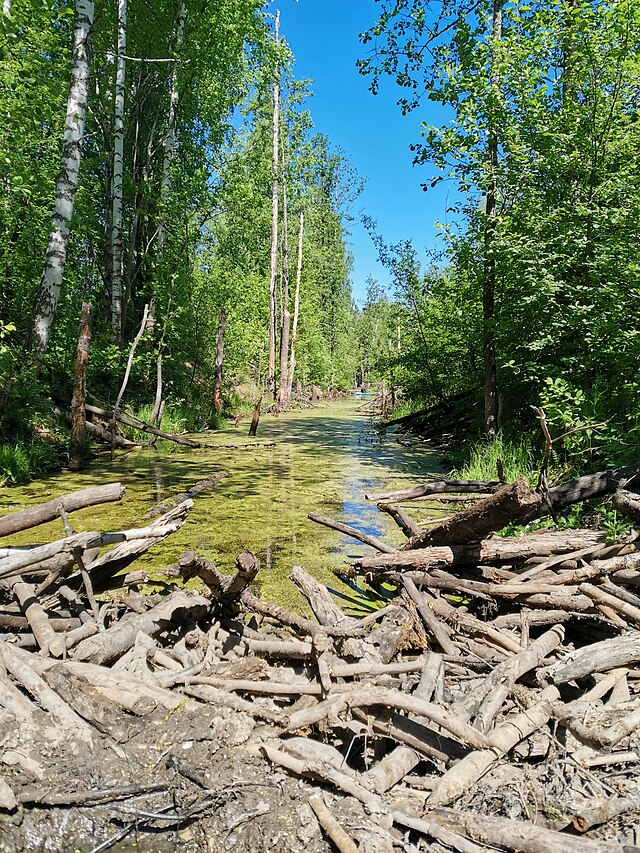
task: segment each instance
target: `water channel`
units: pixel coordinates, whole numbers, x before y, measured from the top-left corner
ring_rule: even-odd
[[[420,481],[427,473],[442,470],[442,461],[433,450],[399,445],[395,432],[381,433],[370,420],[357,413],[359,402],[348,400],[261,419],[257,441],[264,446],[245,450],[194,450],[167,443],[158,450],[139,449],[111,460],[101,454],[81,473],[64,472],[24,486],[0,489],[0,514],[12,512],[64,493],[108,482],[121,481],[127,490],[124,500],[74,513],[71,519],[74,530],[112,531],[145,524],[141,517],[153,506],[224,469],[228,474],[214,490],[198,495],[184,527],[133,565],[151,572],[175,562],[182,550],[195,549],[217,565],[222,572],[233,572],[235,555],[244,548],[258,554],[263,567],[259,576],[263,597],[290,607],[300,602],[288,576],[293,565],[301,565],[332,589],[349,613],[366,609],[366,599],[358,589],[338,581],[332,570],[357,554],[372,553],[369,547],[307,520],[307,512],[321,512],[398,545],[404,539],[393,521],[364,498],[365,493],[406,487]],[[60,521],[12,537],[12,545],[53,540],[63,535]],[[248,421],[243,421],[239,427],[201,435],[208,444],[245,444]],[[269,548],[271,568],[266,569]]]

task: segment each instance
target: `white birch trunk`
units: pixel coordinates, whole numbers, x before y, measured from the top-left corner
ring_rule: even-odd
[[[275,395],[276,341],[276,289],[278,266],[278,207],[279,185],[278,181],[279,149],[279,100],[280,92],[278,67],[277,77],[273,89],[273,96],[272,173],[273,177],[272,186],[272,212],[269,299],[270,312],[269,321],[269,343],[267,385],[269,390]],[[275,40],[277,46],[279,38],[279,10],[276,14],[275,27]]]
[[[11,14],[12,0],[3,0],[3,13],[5,16],[9,16]]]
[[[124,150],[124,130],[126,51],[127,0],[118,0],[117,46],[117,61],[114,106],[114,136],[112,194],[111,243],[112,264],[111,277],[111,315],[113,340],[118,347],[122,345],[122,312],[124,236],[123,231],[123,172]]]
[[[291,395],[296,364],[295,353],[299,313],[299,306],[301,275],[302,271],[303,253],[304,213],[300,212],[300,220],[298,242],[298,250],[296,282],[294,301],[294,312],[291,336],[290,355],[290,362],[288,382],[288,395]]]
[[[282,311],[281,322],[279,379],[278,398],[278,406],[283,406],[288,398],[288,371],[289,341],[291,322],[291,317],[289,309],[289,280],[287,196],[287,186],[285,168],[284,143],[283,143],[281,166],[283,174],[283,217],[282,240],[282,279],[281,302]]]
[[[45,255],[44,267],[33,311],[27,339],[27,348],[41,355],[46,351],[53,321],[61,289],[66,259],[69,230],[68,226],[72,216],[75,196],[78,186],[82,139],[87,101],[89,71],[88,48],[94,13],[94,4],[89,0],[76,0],[76,13],[72,62],[72,72],[67,107],[60,171],[57,182],[52,227]]]

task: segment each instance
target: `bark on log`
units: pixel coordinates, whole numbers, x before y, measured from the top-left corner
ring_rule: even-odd
[[[573,652],[563,661],[553,666],[542,669],[538,674],[538,679],[540,683],[545,680],[550,681],[556,685],[583,678],[594,673],[601,673],[613,669],[634,665],[640,662],[640,634],[636,632],[606,640],[580,648]]]
[[[495,492],[505,484],[498,482],[471,480],[442,480],[429,482],[409,489],[386,493],[374,493],[365,495],[366,499],[379,503],[397,502],[409,500],[426,495],[448,493],[461,493]]]
[[[71,425],[70,468],[76,469],[81,466],[85,450],[85,436],[86,426],[85,413],[86,379],[89,345],[91,334],[91,305],[83,301],[81,313],[76,359],[73,391],[71,405]]]
[[[321,515],[314,513],[308,513],[307,518],[319,524],[329,527],[369,545],[380,552],[390,554],[398,551],[381,540],[342,523]]]
[[[411,539],[403,546],[403,550],[411,550],[433,546],[465,544],[471,542],[479,542],[490,533],[500,530],[508,524],[515,522],[535,511],[540,505],[542,500],[541,495],[529,488],[522,478],[515,483],[502,487],[495,494],[456,514],[446,521]]]
[[[398,506],[387,503],[378,503],[378,509],[390,515],[398,525],[408,538],[422,533],[422,529],[415,520],[411,518],[405,510]]]
[[[640,494],[635,493],[624,489],[617,489],[613,496],[612,503],[615,508],[619,510],[630,518],[636,523],[640,524]]]
[[[195,620],[203,617],[209,608],[209,602],[201,596],[190,595],[184,592],[175,592],[168,599],[145,613],[135,615],[121,621],[99,635],[88,638],[78,645],[73,654],[73,660],[100,664],[109,663],[122,655],[134,645],[137,633],[141,631],[150,636],[154,636],[167,628],[171,623],[188,616]]]
[[[551,715],[552,703],[558,699],[560,694],[556,687],[549,687],[542,691],[537,704],[524,712],[512,716],[494,730],[491,736],[492,744],[491,748],[472,752],[441,776],[428,799],[428,806],[448,805],[460,797],[486,773],[493,764],[512,749],[518,743],[546,724]]]
[[[586,475],[575,480],[552,488],[548,491],[548,496],[555,510],[579,502],[608,494],[617,490],[621,481],[626,481],[632,478],[640,472],[640,464],[636,464]],[[548,507],[544,503],[536,514],[545,515],[548,511]]]
[[[68,513],[88,507],[119,500],[124,496],[125,490],[121,483],[111,483],[106,485],[88,488],[80,491],[68,493],[47,502],[0,517],[0,537],[5,536],[40,525],[60,517],[60,509]]]
[[[498,562],[522,562],[534,556],[546,556],[552,553],[569,553],[580,547],[594,547],[605,540],[605,534],[598,531],[576,530],[574,531],[543,531],[519,537],[495,537],[476,544],[423,548],[410,551],[401,550],[387,556],[378,554],[354,559],[351,564],[365,572],[378,573],[416,569],[428,570],[451,565],[474,565],[478,563],[487,564]]]

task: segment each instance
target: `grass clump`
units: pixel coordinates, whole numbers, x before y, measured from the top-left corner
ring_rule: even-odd
[[[58,467],[58,460],[55,448],[50,444],[34,441],[29,444],[18,442],[11,444],[0,445],[0,486],[25,484],[35,477]]]
[[[530,437],[525,436],[514,440],[505,438],[501,433],[493,441],[481,440],[466,445],[457,455],[457,465],[451,473],[451,478],[495,481],[498,477],[498,459],[502,464],[505,478],[508,483],[522,477],[533,487],[537,482],[539,470],[538,465],[539,452]]]

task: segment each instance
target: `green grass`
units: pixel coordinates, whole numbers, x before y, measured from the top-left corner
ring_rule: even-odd
[[[506,481],[512,482],[522,476],[532,486],[536,485],[538,477],[539,454],[530,438],[524,437],[513,440],[507,439],[500,434],[492,441],[482,440],[468,444],[459,452],[456,467],[451,473],[452,478],[494,481],[498,479],[497,460],[502,462]]]
[[[29,444],[18,442],[11,444],[0,445],[0,486],[23,484],[28,482],[35,477],[56,468],[59,464],[55,448],[50,444],[34,441]]]
[[[223,429],[228,425],[225,418],[215,413],[211,414],[207,422],[201,413],[192,411],[180,404],[169,405],[165,407],[162,419],[161,430],[173,434],[180,434],[184,432],[198,432],[207,426],[211,429],[216,430]],[[135,410],[135,416],[149,425],[153,408],[153,404],[146,404]],[[120,424],[124,434],[128,439],[135,441],[141,440],[141,431],[129,426]]]

